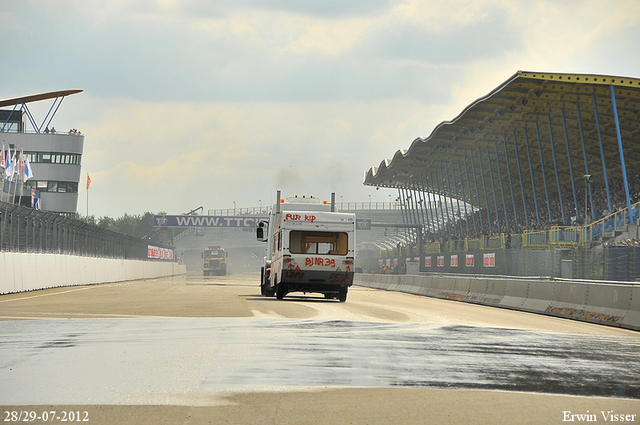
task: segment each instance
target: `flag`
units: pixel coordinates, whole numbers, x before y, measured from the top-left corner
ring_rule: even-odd
[[[89,175],[87,173],[87,180],[86,189],[89,190],[91,184],[91,180]]]
[[[22,147],[18,157],[18,168],[17,170],[20,177],[23,177],[24,173],[24,159],[23,150]]]
[[[5,147],[3,143],[2,153],[1,151],[0,165],[1,167],[6,168],[5,151]]]
[[[11,177],[13,173],[13,168],[11,158],[11,156],[10,145],[7,152],[6,161],[6,166],[5,173],[7,178]]]
[[[26,182],[28,179],[33,178],[33,174],[28,158],[25,158],[24,161],[24,181]]]

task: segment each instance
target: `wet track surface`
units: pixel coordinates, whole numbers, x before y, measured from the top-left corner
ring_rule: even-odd
[[[495,389],[545,393],[640,398],[640,339],[620,336],[556,333],[514,329],[421,323],[395,323],[334,320],[302,320],[263,318],[147,318],[11,320],[0,322],[0,398],[4,404],[158,404],[209,405],[215,402],[215,393],[222,391],[255,391],[310,387],[409,387]]]

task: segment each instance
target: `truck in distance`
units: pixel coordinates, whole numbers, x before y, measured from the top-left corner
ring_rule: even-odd
[[[215,275],[226,275],[227,267],[226,260],[228,253],[224,249],[219,246],[210,246],[202,253],[203,261],[203,266],[204,276]]]
[[[261,294],[267,296],[275,296],[280,299],[293,292],[312,293],[321,293],[328,299],[338,299],[341,303],[346,301],[348,289],[352,284],[355,264],[355,231],[356,219],[355,214],[337,212],[335,208],[335,194],[332,194],[331,204],[321,203],[318,198],[289,198],[287,203],[280,199],[280,191],[277,191],[277,201],[270,212],[268,220],[261,220],[257,226],[257,239],[267,243],[266,254],[261,274]]]

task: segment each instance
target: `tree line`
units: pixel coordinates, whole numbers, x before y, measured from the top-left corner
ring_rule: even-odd
[[[96,217],[93,215],[83,216],[79,213],[76,214],[76,219],[80,220],[93,225],[113,231],[129,235],[140,238],[149,237],[156,239],[158,228],[154,227],[154,214],[150,212],[146,212],[141,215],[130,215],[126,213],[122,217],[116,218],[105,216]],[[158,215],[167,214],[159,211]]]

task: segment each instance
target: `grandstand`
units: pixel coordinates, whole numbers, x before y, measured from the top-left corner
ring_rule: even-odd
[[[389,257],[401,262],[414,255],[421,259],[421,271],[437,270],[441,272],[529,275],[533,271],[539,275],[603,279],[607,276],[626,276],[622,280],[638,280],[640,276],[628,270],[640,268],[636,263],[640,206],[640,148],[640,79],[614,76],[526,72],[519,71],[487,95],[470,104],[455,119],[439,124],[427,138],[416,138],[407,150],[402,149],[364,173],[364,185],[396,189],[403,209],[402,220],[424,228],[423,241],[434,240],[418,252],[415,245],[416,235],[405,238],[406,246],[381,252],[379,266]],[[614,264],[605,260],[613,244],[625,245],[626,253]],[[421,208],[440,196],[445,197],[444,208]],[[626,273],[607,273],[607,269],[625,269]],[[537,263],[538,267],[530,268],[527,263]]]

